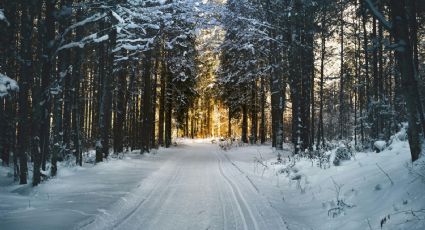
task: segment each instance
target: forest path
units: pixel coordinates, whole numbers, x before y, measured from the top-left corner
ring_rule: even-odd
[[[168,156],[160,168],[141,181],[138,187],[102,213],[79,224],[77,229],[153,229],[157,230],[166,229],[240,229],[249,230],[272,229],[286,229],[285,224],[279,215],[271,206],[265,197],[260,194],[258,189],[240,169],[222,152],[216,146],[209,143],[197,143],[187,143],[165,151]]]

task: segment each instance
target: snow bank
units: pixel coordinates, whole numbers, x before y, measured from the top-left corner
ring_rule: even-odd
[[[393,136],[385,149],[379,155],[372,152],[359,152],[354,154],[351,160],[344,161],[338,166],[331,165],[330,168],[324,169],[320,168],[317,161],[305,158],[293,157],[285,157],[280,165],[276,160],[276,154],[271,147],[263,146],[242,147],[223,151],[234,163],[270,201],[271,205],[279,211],[288,225],[288,229],[314,229],[318,230],[341,229],[355,230],[360,229],[425,229],[425,197],[423,193],[425,189],[425,156],[413,164],[411,163],[409,146],[405,138],[405,130],[403,130]]]
[[[0,97],[4,97],[8,95],[13,92],[17,92],[19,89],[18,85],[16,81],[0,73]],[[1,18],[1,13],[0,16]]]
[[[127,194],[138,186],[140,181],[148,176],[160,166],[158,159],[162,156],[143,155],[130,153],[121,159],[111,158],[104,162],[96,164],[85,164],[81,167],[71,167],[65,162],[59,164],[58,175],[34,188],[30,185],[19,185],[13,181],[13,168],[0,166],[0,229],[30,229],[34,230],[61,229],[72,229],[75,224],[88,218],[101,214],[119,199]]]

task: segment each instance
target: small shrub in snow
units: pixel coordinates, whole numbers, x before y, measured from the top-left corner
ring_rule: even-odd
[[[330,167],[330,157],[331,155],[327,152],[322,150],[318,150],[317,153],[317,166],[323,169],[331,168]]]
[[[254,165],[254,170],[257,171],[258,167],[261,167],[262,169],[262,176],[264,175],[265,171],[269,168],[267,164],[267,161],[265,160],[260,152],[258,152],[258,157],[254,157],[254,161],[255,167]]]
[[[351,205],[346,203],[344,199],[341,195],[343,185],[342,184],[338,184],[332,177],[332,181],[334,185],[335,189],[336,201],[336,206],[334,202],[331,203],[333,207],[332,208],[328,210],[328,216],[334,218],[345,214],[345,209],[350,208],[354,208],[355,206],[356,205]]]
[[[233,139],[229,138],[226,139],[222,138],[224,139],[219,139],[218,146],[219,144],[220,149],[224,150],[227,151],[225,150],[230,150],[232,147],[233,143]]]
[[[355,145],[355,151],[357,152],[361,152],[365,151],[365,146],[362,144],[357,143],[359,144]]]
[[[241,141],[234,138],[222,138],[218,140],[218,144],[220,148],[220,149],[225,150],[230,150],[231,148],[244,146],[244,143]]]
[[[76,167],[76,158],[75,156],[71,154],[67,154],[67,156],[66,154],[62,163],[62,166],[69,168]]]
[[[345,147],[338,147],[336,151],[334,161],[333,159],[333,163],[335,166],[339,166],[340,165],[342,161],[350,160],[352,156],[352,153],[351,148]]]
[[[404,142],[408,140],[407,129],[408,128],[407,123],[403,123],[401,128],[399,132],[398,132],[394,135],[390,137],[390,140],[388,144],[393,144],[397,142]]]
[[[408,139],[407,131],[407,127],[403,127],[399,132],[394,135],[395,137],[396,138],[401,141],[407,141]]]

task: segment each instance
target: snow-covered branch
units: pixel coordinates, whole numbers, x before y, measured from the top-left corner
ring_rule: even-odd
[[[76,47],[84,47],[84,42],[93,41],[91,42],[96,42],[95,39],[98,39],[96,34],[92,34],[78,42],[72,42],[67,44],[63,44],[65,43],[65,39],[66,35],[75,29],[79,27],[83,26],[89,23],[95,22],[100,20],[107,16],[107,14],[105,13],[97,13],[93,15],[68,27],[60,36],[60,39],[58,43],[58,47],[60,47],[55,51],[58,52],[65,49]],[[105,37],[100,37],[103,38]]]
[[[109,37],[108,35],[104,35],[100,37],[97,36],[97,33],[94,33],[82,39],[81,41],[73,42],[66,44],[58,48],[58,52],[59,51],[66,49],[74,48],[78,47],[79,48],[84,48],[85,45],[93,43],[99,43],[105,41],[109,39]]]
[[[376,19],[382,23],[383,27],[390,31],[392,30],[392,26],[391,22],[387,21],[384,16],[374,5],[371,1],[372,0],[365,0],[366,3],[368,7],[372,13],[373,16],[377,18]]]
[[[2,9],[0,9],[0,21],[2,21],[7,22],[5,23],[9,26],[10,25],[7,19],[4,14],[4,10]]]
[[[18,85],[16,81],[3,74],[0,73],[0,98],[3,97],[8,96],[10,93],[19,91],[19,89]]]

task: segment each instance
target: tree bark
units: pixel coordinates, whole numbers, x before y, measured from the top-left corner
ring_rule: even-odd
[[[22,60],[19,82],[20,90],[19,88],[18,110],[19,114],[18,118],[17,137],[17,144],[18,148],[17,151],[20,167],[20,184],[27,184],[27,176],[28,172],[27,161],[27,152],[29,144],[30,128],[29,130],[30,123],[28,118],[29,114],[29,95],[33,60],[32,59],[31,32],[32,34],[32,20],[31,3],[27,0],[23,0],[21,6],[22,13],[21,20],[21,39],[20,56]]]
[[[114,124],[114,153],[122,153],[124,144],[124,128],[126,121],[127,103],[126,99],[127,89],[127,65],[123,63],[122,69],[119,71],[120,73],[117,80],[118,85],[117,86],[117,93],[116,112]]]
[[[167,70],[166,73],[165,100],[165,116],[164,114],[165,122],[165,147],[167,148],[171,146],[172,140],[172,117],[173,105],[172,107],[173,99],[172,76],[169,70]]]
[[[418,115],[418,111],[417,107],[419,98],[417,96],[418,88],[418,83],[415,74],[413,55],[408,27],[408,21],[406,14],[405,2],[398,0],[390,0],[391,16],[393,24],[392,32],[394,37],[395,43],[401,46],[395,52],[402,78],[402,82],[403,91],[406,101],[408,113],[408,121],[409,125],[408,130],[409,142],[412,160],[412,161],[416,161],[419,157],[421,150],[421,145],[419,137]]]
[[[142,145],[141,152],[149,152],[150,150],[151,139],[152,129],[152,91],[151,68],[151,52],[147,52],[144,58],[143,71],[144,88],[143,101],[143,110],[142,133]]]
[[[243,143],[248,143],[247,130],[248,132],[248,115],[247,106],[248,105],[244,104],[240,107],[242,107],[242,133],[241,138]]]
[[[158,125],[158,145],[163,147],[164,143],[164,126],[165,104],[166,84],[166,64],[164,60],[162,60],[161,71],[160,83],[161,87],[160,91],[159,106]]]
[[[251,144],[255,144],[257,141],[258,124],[257,105],[257,84],[255,80],[252,82],[251,100],[251,134],[250,138]]]
[[[261,78],[261,84],[260,88],[261,92],[260,105],[261,115],[260,128],[259,132],[260,136],[260,140],[261,144],[264,144],[266,140],[266,123],[265,125],[266,119],[265,106],[266,102],[265,87],[265,81],[263,75]]]

